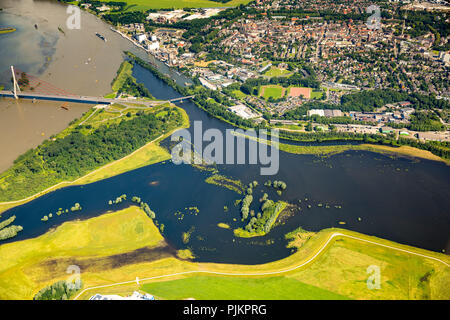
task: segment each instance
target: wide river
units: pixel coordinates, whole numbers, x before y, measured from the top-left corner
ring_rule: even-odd
[[[260,176],[259,165],[218,165],[220,173],[247,183],[256,180],[260,184],[254,191],[253,210],[258,211],[258,198],[266,191],[273,200],[282,199],[296,206],[267,236],[247,239],[233,237],[232,229],[243,225],[239,218],[239,208],[233,203],[242,196],[225,188],[205,183],[210,173],[199,170],[189,165],[175,165],[169,161],[145,167],[91,184],[60,189],[2,214],[2,220],[12,215],[18,216],[15,223],[23,226],[24,230],[10,242],[38,236],[68,220],[85,219],[103,214],[109,210],[115,210],[131,205],[130,201],[111,206],[107,202],[123,194],[140,196],[156,213],[157,221],[165,226],[163,234],[169,244],[176,249],[190,248],[198,261],[250,264],[254,264],[277,260],[290,254],[284,235],[300,226],[305,229],[315,231],[331,227],[340,227],[435,251],[449,250],[450,210],[450,168],[442,163],[433,161],[391,157],[369,152],[355,152],[351,151],[326,158],[280,153],[280,170],[276,176]],[[154,96],[162,99],[178,97],[178,93],[141,67],[135,65],[134,76],[147,87]],[[223,132],[230,126],[210,116],[188,101],[178,105],[187,111],[191,121],[200,120],[204,129],[215,128]],[[281,196],[262,185],[268,179],[285,181],[288,187]],[[58,208],[70,208],[76,201],[82,205],[83,211],[56,216]],[[59,3],[45,2],[45,6],[64,12],[64,7]],[[92,33],[105,25],[96,18],[97,24],[87,32]],[[39,220],[50,212],[55,216],[46,223]],[[231,225],[230,230],[218,228],[219,221]],[[182,233],[190,234],[188,243],[183,242]],[[188,207],[197,207],[199,211],[196,215]],[[164,65],[161,70],[168,72]]]

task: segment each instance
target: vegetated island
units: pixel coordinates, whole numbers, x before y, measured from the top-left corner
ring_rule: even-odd
[[[246,221],[248,219],[250,213],[250,219],[247,223],[244,228],[238,228],[233,231],[235,236],[248,238],[250,237],[263,236],[267,234],[271,229],[281,212],[285,209],[288,204],[283,201],[275,201],[268,199],[268,194],[265,192],[260,200],[261,204],[260,208],[261,212],[255,213],[254,210],[250,210],[250,206],[253,201],[253,189],[257,187],[259,182],[254,181],[249,184],[245,192],[246,194],[241,202],[241,213],[242,221]],[[269,179],[264,185],[267,187],[272,187],[276,189],[278,195],[281,195],[282,191],[286,189],[286,183],[282,181],[275,181],[272,183]]]
[[[450,163],[450,150],[447,143],[434,141],[424,143],[410,139],[400,137],[397,139],[387,136],[371,134],[354,134],[334,131],[330,132],[302,132],[280,131],[280,137],[284,139],[298,141],[314,141],[318,142],[342,140],[345,141],[358,141],[363,144],[357,145],[344,144],[336,147],[332,150],[326,146],[303,146],[301,154],[333,154],[351,149],[356,149],[365,150],[382,153],[405,155]],[[189,87],[183,87],[179,85],[172,79],[168,76],[162,73],[153,66],[140,58],[129,52],[124,52],[128,57],[150,72],[183,95],[195,95],[192,102],[211,115],[238,128],[247,129],[252,128],[256,129],[261,128],[272,129],[264,120],[261,124],[256,124],[252,121],[241,117],[229,111],[227,107],[234,105],[229,97],[216,91],[205,88],[201,85],[197,85]],[[437,99],[425,97],[420,95],[419,97],[409,97],[414,100],[427,100],[423,107],[428,107],[434,104],[442,104],[447,103]],[[348,99],[352,104],[356,101],[360,102],[367,100],[367,96],[373,93],[362,93],[350,94]],[[376,100],[381,97],[376,95],[368,99]],[[252,80],[259,81],[258,79],[250,79]]]
[[[16,29],[12,27],[3,27],[5,28],[0,27],[0,34],[2,34],[11,33],[16,31]]]
[[[3,240],[9,239],[15,237],[19,232],[23,230],[23,227],[19,225],[14,225],[8,226],[11,224],[15,221],[16,217],[15,215],[14,215],[9,218],[1,222],[0,223],[0,241]]]

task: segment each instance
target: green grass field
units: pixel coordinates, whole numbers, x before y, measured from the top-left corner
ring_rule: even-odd
[[[247,4],[251,0],[231,0],[230,2],[224,3],[206,0],[126,0],[128,6],[127,11],[146,10],[150,9],[171,8],[201,8],[224,7],[235,7],[241,4]],[[101,2],[109,2],[105,0]]]
[[[121,65],[118,70],[118,72],[116,77],[113,81],[111,85],[113,91],[115,92],[119,90],[122,86],[124,82],[128,77],[132,75],[132,71],[133,65],[127,61],[123,61]]]
[[[170,281],[150,283],[143,286],[142,290],[151,294],[161,299],[167,299],[176,300],[190,298],[194,298],[198,300],[205,300],[209,299],[220,300],[264,300],[278,299],[295,300],[331,299],[334,300],[347,299],[346,297],[314,286],[303,283],[297,280],[284,277],[254,278],[235,278],[215,276],[194,276],[192,277]]]
[[[53,282],[52,278],[66,277],[65,270],[55,270],[49,265],[42,263],[53,259],[56,263],[60,259],[69,258],[73,260],[78,259],[85,259],[89,257],[103,257],[125,252],[129,252],[144,247],[152,247],[158,245],[163,239],[153,222],[140,208],[133,206],[116,212],[103,215],[83,221],[66,222],[56,229],[36,238],[0,245],[0,295],[0,299],[30,299],[41,288]],[[83,211],[76,213],[69,213],[82,216]]]
[[[275,99],[278,99],[282,97],[286,89],[281,86],[277,85],[265,85],[267,86],[262,86],[260,89],[259,95],[263,97],[267,100],[270,96],[271,97]]]
[[[325,94],[324,93],[323,91],[315,91],[314,88],[311,92],[311,99],[318,99],[323,98],[321,97]]]
[[[280,69],[276,67],[272,66],[269,70],[264,73],[264,76],[273,77],[279,77],[284,76],[290,73],[291,73],[291,71],[283,69]]]

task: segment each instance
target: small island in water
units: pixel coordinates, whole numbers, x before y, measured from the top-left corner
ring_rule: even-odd
[[[12,33],[12,32],[16,31],[16,29],[11,27],[0,27],[0,34]]]

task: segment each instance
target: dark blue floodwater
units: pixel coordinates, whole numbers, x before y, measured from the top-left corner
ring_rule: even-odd
[[[25,228],[13,241],[35,237],[68,220],[89,218],[130,205],[130,200],[118,205],[108,205],[108,201],[124,193],[130,198],[134,195],[140,196],[156,213],[158,223],[165,225],[164,235],[169,244],[178,249],[190,247],[199,261],[251,264],[262,263],[286,257],[291,251],[287,249],[284,234],[300,226],[306,229],[315,231],[330,227],[342,227],[406,244],[437,251],[449,248],[450,213],[450,169],[445,164],[433,161],[391,157],[374,153],[351,151],[324,159],[313,156],[280,153],[280,170],[276,176],[261,176],[259,165],[217,165],[220,173],[240,180],[246,184],[254,180],[260,183],[254,190],[254,202],[253,209],[257,210],[258,198],[266,191],[273,200],[282,199],[298,206],[291,216],[273,229],[267,236],[250,239],[234,238],[232,231],[217,227],[217,222],[229,223],[232,229],[243,225],[239,218],[239,208],[234,205],[234,201],[243,197],[223,187],[208,184],[204,182],[209,173],[186,165],[176,165],[170,162],[155,164],[84,186],[67,187],[48,194],[28,203],[5,212],[1,218],[17,215],[16,223]],[[143,82],[156,98],[163,99],[178,97],[178,93],[137,64],[133,73],[139,82]],[[201,120],[203,129],[216,128],[223,132],[232,126],[213,118],[188,101],[178,105],[187,111],[191,121]],[[274,191],[263,186],[266,179],[286,181],[288,187],[280,198]],[[58,208],[69,208],[78,201],[84,209],[80,212],[55,215]],[[193,231],[187,244],[182,243],[182,232]],[[39,219],[51,212],[55,216],[49,221],[44,223]],[[198,207],[198,215],[188,214],[188,207]],[[181,221],[177,211],[186,213]],[[224,213],[224,206],[230,209]],[[340,225],[340,221],[347,223]]]

